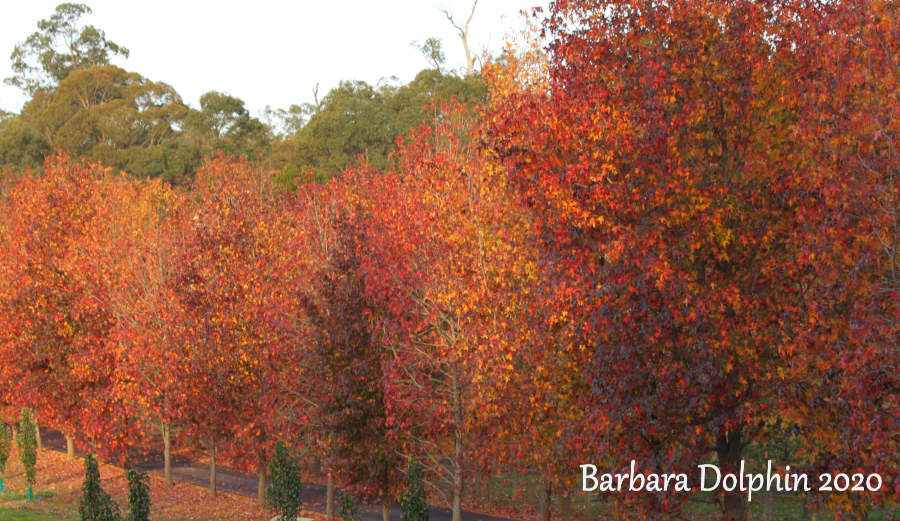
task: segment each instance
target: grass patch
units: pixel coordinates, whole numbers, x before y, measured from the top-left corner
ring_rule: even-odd
[[[28,495],[27,490],[22,491],[14,491],[7,493],[0,494],[0,502],[9,501],[28,500]],[[53,497],[57,495],[55,492],[50,491],[34,490],[33,495],[34,501],[45,500]]]
[[[58,519],[58,517],[53,517],[46,512],[24,508],[20,509],[9,509],[0,507],[0,521],[50,521]]]

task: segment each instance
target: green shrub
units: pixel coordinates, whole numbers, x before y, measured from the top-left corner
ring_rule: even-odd
[[[347,521],[360,521],[361,519],[358,500],[355,495],[347,492],[341,491],[339,495],[338,516]]]
[[[117,521],[121,519],[118,505],[112,501],[109,494],[103,490],[97,460],[90,454],[85,457],[85,480],[82,487],[82,495],[79,501],[79,520],[84,521]]]
[[[10,427],[4,423],[0,422],[0,476],[5,475],[5,467],[9,459],[11,453],[12,439],[12,431]]]
[[[20,430],[18,434],[17,442],[21,461],[25,470],[25,478],[27,487],[31,487],[35,484],[36,478],[37,443],[36,434],[36,426],[30,409],[22,407],[21,411]]]
[[[416,458],[412,457],[408,461],[407,484],[407,491],[400,494],[399,500],[401,511],[401,518],[405,521],[429,521],[430,511],[424,486],[422,468]]]
[[[125,519],[128,521],[149,521],[150,511],[149,479],[146,473],[135,470],[127,470],[126,475],[129,486],[129,512]]]
[[[273,457],[269,464],[270,485],[267,489],[267,500],[270,508],[276,512],[280,520],[284,521],[299,517],[302,506],[301,496],[302,484],[300,466],[283,442],[279,441],[276,445]]]

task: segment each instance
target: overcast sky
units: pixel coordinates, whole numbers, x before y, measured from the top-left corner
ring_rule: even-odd
[[[442,38],[448,67],[458,68],[465,65],[463,48],[454,28],[436,6],[446,4],[463,23],[472,5],[470,0],[392,0],[388,2],[364,1],[295,1],[273,0],[233,1],[155,0],[151,2],[127,2],[107,0],[87,0],[94,13],[81,21],[105,30],[107,38],[131,50],[129,59],[114,59],[115,64],[153,80],[166,82],[174,87],[189,105],[197,106],[200,94],[214,89],[242,98],[253,116],[268,104],[278,109],[312,100],[312,90],[318,82],[320,97],[343,79],[359,79],[373,84],[383,77],[397,76],[403,83],[410,81],[418,71],[428,66],[421,53],[409,45],[414,40],[422,41],[431,36]],[[498,53],[507,34],[524,26],[519,12],[537,5],[547,8],[547,0],[479,0],[470,28],[470,46]],[[36,28],[37,21],[50,17],[59,1],[25,0],[5,2],[0,24],[0,73],[3,79],[11,75],[9,55],[16,43],[24,41]],[[18,112],[26,100],[19,90],[5,85],[0,88],[0,109]]]

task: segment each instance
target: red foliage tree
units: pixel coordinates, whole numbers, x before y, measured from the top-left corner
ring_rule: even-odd
[[[690,473],[710,453],[728,473],[737,471],[745,447],[765,432],[767,422],[796,406],[825,408],[825,402],[799,398],[819,393],[828,369],[815,362],[822,351],[853,349],[858,336],[853,320],[855,300],[869,293],[867,225],[853,213],[853,192],[860,183],[845,170],[817,164],[818,156],[797,129],[810,120],[796,90],[799,78],[816,73],[801,60],[789,35],[794,25],[807,23],[817,12],[790,3],[733,1],[651,2],[556,2],[545,27],[552,36],[549,90],[517,91],[494,102],[492,147],[506,160],[508,176],[535,217],[556,275],[558,311],[578,318],[567,327],[593,354],[586,370],[591,387],[594,430],[582,440],[595,459],[625,463],[634,458],[640,468]],[[687,496],[661,492],[618,497],[642,501],[646,511],[657,518],[678,511]],[[736,492],[720,497],[724,519],[746,519],[746,505]]]

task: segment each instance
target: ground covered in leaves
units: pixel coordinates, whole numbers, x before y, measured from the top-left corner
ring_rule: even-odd
[[[41,512],[51,519],[77,519],[77,508],[84,476],[83,460],[79,457],[73,462],[68,461],[65,454],[44,450],[38,455],[37,474],[37,483],[34,489],[34,501],[28,501],[25,491],[23,467],[14,453],[6,468],[5,484],[11,492],[0,494],[0,518],[20,510],[22,519],[40,519]],[[243,520],[262,521],[271,519],[273,513],[259,507],[255,499],[221,492],[214,498],[210,497],[208,489],[178,482],[170,486],[160,476],[150,475],[151,515],[153,519],[177,521],[188,520]],[[119,505],[123,515],[127,510],[127,484],[123,469],[110,465],[102,464],[100,470],[103,487]],[[325,519],[321,514],[304,512],[304,516],[316,519]]]

